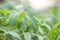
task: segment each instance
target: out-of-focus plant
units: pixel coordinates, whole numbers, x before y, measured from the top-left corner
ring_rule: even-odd
[[[41,11],[38,11],[34,10],[31,8],[26,4],[20,3],[20,4],[16,2],[17,3],[13,3],[9,1],[8,0],[5,4],[0,6],[0,40],[60,40],[60,24],[57,19],[58,18],[56,18],[58,14],[57,15],[57,10],[54,6],[53,8]],[[25,6],[19,9],[16,5],[20,5]],[[9,2],[10,2],[10,3],[9,4]]]

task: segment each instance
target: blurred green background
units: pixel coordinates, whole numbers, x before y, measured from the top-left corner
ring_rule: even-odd
[[[47,7],[47,9],[42,10],[38,10],[34,9],[30,6],[28,1],[26,0],[0,0],[0,40],[60,40],[60,28],[59,15],[59,9],[57,5],[53,5],[52,7]]]

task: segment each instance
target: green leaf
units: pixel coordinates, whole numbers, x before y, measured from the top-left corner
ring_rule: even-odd
[[[5,15],[9,15],[10,13],[8,10],[0,9],[0,13],[3,13]]]
[[[23,12],[20,13],[20,18],[24,18],[25,17],[25,13]]]
[[[16,21],[20,23],[21,21],[22,20],[18,17],[17,16]]]
[[[59,32],[58,28],[52,28],[50,32],[49,30],[48,37],[49,39],[52,40],[57,40],[57,39]]]
[[[58,10],[56,6],[55,6],[51,8],[52,13],[56,16],[58,16]]]

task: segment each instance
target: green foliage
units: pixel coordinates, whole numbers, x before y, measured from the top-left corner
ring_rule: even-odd
[[[59,35],[60,35],[60,31],[59,30],[60,30],[60,23],[58,21],[56,17],[56,16],[54,16],[54,15],[59,15],[57,14],[57,9],[56,8],[52,8],[52,10],[51,11],[50,10],[48,11],[48,10],[45,10],[45,11],[39,11],[39,12],[35,10],[33,10],[33,9],[29,10],[30,9],[29,7],[27,8],[26,6],[23,9],[17,9],[14,6],[11,6],[12,4],[9,4],[8,1],[7,4],[9,4],[9,6],[7,7],[7,6],[0,8],[0,40],[60,40],[60,36]],[[55,14],[53,15],[53,14]],[[29,9],[28,8],[29,8]],[[17,10],[18,10],[18,11]],[[51,11],[52,11],[52,12]],[[50,13],[51,12],[51,13]],[[53,13],[53,14],[52,13]]]
[[[8,10],[0,9],[0,13],[1,13],[5,15],[9,15],[9,11]]]
[[[56,6],[55,6],[51,8],[52,13],[56,16],[58,16],[58,10]]]

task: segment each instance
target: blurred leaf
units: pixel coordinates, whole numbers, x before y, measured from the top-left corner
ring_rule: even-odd
[[[52,13],[56,16],[58,16],[58,10],[56,6],[55,6],[51,8]]]
[[[9,15],[10,12],[8,10],[0,9],[0,13],[3,13],[5,15]]]
[[[25,13],[23,12],[20,13],[20,18],[24,18],[25,17]]]

